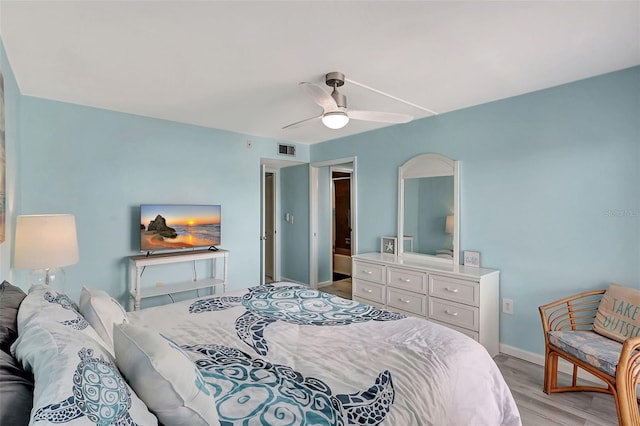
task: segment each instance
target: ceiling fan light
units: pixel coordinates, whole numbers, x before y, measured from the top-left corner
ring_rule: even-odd
[[[349,121],[349,117],[344,112],[338,111],[333,112],[328,112],[323,115],[322,119],[322,123],[327,127],[331,129],[339,129],[345,127]]]

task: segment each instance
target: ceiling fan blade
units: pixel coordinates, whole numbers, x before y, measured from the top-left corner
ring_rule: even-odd
[[[304,125],[313,121],[318,120],[322,118],[323,114],[318,115],[318,116],[306,119],[296,122],[290,124],[283,127],[281,128],[284,129],[291,129],[300,127]]]
[[[411,121],[415,118],[413,116],[405,114],[385,112],[368,111],[358,110],[348,110],[347,114],[350,119],[386,123],[406,123]]]
[[[307,82],[302,82],[298,84],[302,90],[313,99],[316,103],[322,107],[325,112],[334,110],[338,108],[336,102],[331,95],[324,90],[319,86],[315,84]]]

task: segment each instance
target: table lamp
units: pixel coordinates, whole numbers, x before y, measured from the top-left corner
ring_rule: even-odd
[[[448,215],[450,216],[446,216],[445,228],[445,232],[448,234],[453,234],[453,230],[454,224],[453,219],[454,219],[453,215]]]
[[[19,269],[31,269],[30,280],[32,285],[40,284],[49,285],[58,290],[63,291],[65,277],[62,267],[77,263],[79,259],[76,227],[74,214],[47,214],[45,215],[18,215],[16,223],[14,266]]]

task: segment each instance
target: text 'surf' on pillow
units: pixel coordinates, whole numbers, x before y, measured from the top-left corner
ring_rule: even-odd
[[[596,317],[594,323],[594,331],[604,336],[620,342],[624,342],[624,340],[640,335],[640,290],[635,289],[611,283],[601,299]]]

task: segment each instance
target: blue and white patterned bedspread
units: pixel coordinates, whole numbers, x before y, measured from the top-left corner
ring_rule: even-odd
[[[482,346],[462,334],[424,320],[404,316],[289,283],[277,283],[218,296],[212,296],[129,313],[130,322],[161,331],[181,346],[193,358],[215,396],[221,424],[264,425],[345,425],[349,424],[384,425],[521,425],[514,399],[496,365]]]

